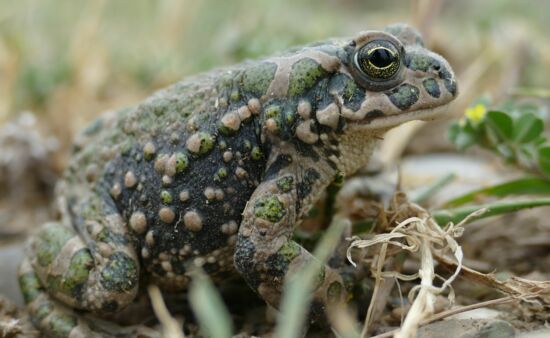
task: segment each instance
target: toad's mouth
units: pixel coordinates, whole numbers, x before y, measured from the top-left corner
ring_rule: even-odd
[[[415,120],[429,121],[438,119],[442,119],[450,116],[451,109],[449,109],[451,103],[432,108],[420,109],[395,115],[387,116],[379,116],[369,119],[367,118],[357,123],[363,129],[380,129],[391,128],[404,123]]]

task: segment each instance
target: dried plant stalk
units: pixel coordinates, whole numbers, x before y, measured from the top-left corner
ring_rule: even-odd
[[[387,224],[392,224],[395,219],[406,217],[403,221],[399,222],[390,232],[376,235],[370,239],[354,239],[348,248],[347,257],[350,262],[355,265],[351,255],[351,249],[359,248],[379,247],[371,272],[375,280],[375,285],[373,298],[369,307],[362,332],[362,337],[366,337],[373,322],[373,314],[379,300],[379,292],[381,283],[384,278],[394,278],[400,280],[409,280],[421,278],[420,285],[412,289],[409,298],[418,292],[406,317],[400,331],[394,336],[399,337],[415,337],[419,324],[434,314],[434,304],[436,296],[449,289],[451,284],[457,277],[462,267],[463,253],[455,238],[462,234],[462,225],[472,217],[479,216],[484,210],[478,211],[469,216],[462,222],[456,225],[450,223],[444,230],[431,218],[429,213],[418,205],[408,202],[402,194],[398,194],[393,198],[392,210],[386,214],[394,216]],[[388,257],[388,249],[390,245],[411,253],[420,253],[421,267],[417,274],[406,275],[393,271],[382,271],[387,262]],[[437,287],[433,284],[435,277],[433,253],[437,251],[442,252],[451,252],[456,260],[456,264],[453,275],[444,281],[441,287]],[[454,299],[454,293],[450,292],[448,297],[452,303]]]

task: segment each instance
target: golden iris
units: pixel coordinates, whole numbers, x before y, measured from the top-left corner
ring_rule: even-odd
[[[400,65],[400,56],[396,46],[386,41],[376,40],[370,42],[361,48],[356,54],[355,61],[357,66],[365,75],[374,80],[386,80],[391,78],[398,72]]]

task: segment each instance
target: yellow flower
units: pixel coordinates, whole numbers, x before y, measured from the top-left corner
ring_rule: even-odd
[[[473,107],[466,109],[465,114],[466,117],[473,122],[478,122],[484,118],[486,114],[487,110],[485,105],[480,103],[478,104],[477,104]]]

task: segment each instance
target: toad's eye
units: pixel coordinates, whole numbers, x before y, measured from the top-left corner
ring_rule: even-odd
[[[393,77],[398,71],[400,67],[400,55],[398,49],[390,42],[382,40],[376,40],[368,43],[362,47],[356,52],[354,60],[356,67],[365,75],[372,80],[377,81],[387,80]]]

